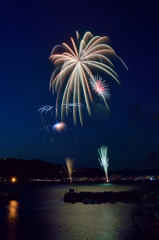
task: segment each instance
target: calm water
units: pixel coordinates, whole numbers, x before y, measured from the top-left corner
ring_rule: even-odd
[[[132,218],[132,213],[138,209],[138,205],[134,204],[117,203],[113,204],[105,203],[101,204],[87,205],[80,203],[72,204],[63,202],[64,193],[69,191],[69,188],[73,188],[76,190],[76,184],[66,184],[47,182],[26,182],[21,183],[9,183],[5,190],[11,190],[19,193],[21,198],[17,201],[11,201],[6,204],[0,205],[0,240],[79,240],[140,240],[156,239],[143,234],[133,225]],[[77,184],[77,191],[119,191],[132,190],[140,188],[141,190],[141,186],[133,185],[101,184]],[[0,191],[4,190],[4,183],[0,182]]]

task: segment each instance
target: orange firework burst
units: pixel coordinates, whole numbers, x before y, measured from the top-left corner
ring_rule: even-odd
[[[52,126],[53,129],[59,132],[60,132],[66,129],[66,124],[62,122],[58,122]]]

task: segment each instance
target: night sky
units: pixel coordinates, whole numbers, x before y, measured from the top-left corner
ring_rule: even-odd
[[[37,159],[54,163],[65,164],[65,157],[75,158],[75,168],[86,167],[94,167],[101,168],[98,159],[98,149],[103,145],[108,147],[109,169],[113,170],[122,169],[145,169],[159,167],[159,79],[159,24],[158,1],[135,0],[125,1],[102,0],[94,1],[54,1],[46,0],[10,1],[1,2],[0,27],[1,56],[0,61],[0,158]],[[110,113],[106,108],[103,101],[95,95],[94,102],[91,106],[92,117],[88,115],[87,111],[83,108],[83,129],[80,124],[79,117],[76,128],[73,123],[72,113],[64,119],[67,129],[61,133],[53,131],[51,127],[56,121],[55,117],[50,114],[43,121],[37,113],[39,106],[46,105],[55,106],[56,98],[49,89],[50,76],[55,68],[49,58],[52,48],[56,45],[65,42],[71,46],[70,37],[76,38],[76,30],[82,38],[86,31],[90,31],[93,35],[108,36],[110,40],[110,45],[126,64],[129,69],[129,72],[119,60],[114,62],[115,70],[119,76],[120,86],[113,79],[107,78],[106,74],[100,72],[100,76],[106,81],[110,88],[111,96],[108,102]]]

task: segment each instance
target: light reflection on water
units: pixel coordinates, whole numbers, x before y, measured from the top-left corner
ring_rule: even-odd
[[[62,232],[64,232],[68,239],[100,239],[126,239],[126,236],[133,237],[134,235],[134,231],[132,223],[131,215],[131,211],[136,206],[132,205],[128,205],[120,203],[112,204],[106,203],[108,204],[94,205],[84,205],[80,203],[74,204],[68,204],[63,208],[59,208],[58,215],[62,222],[59,221],[59,225],[61,228]]]
[[[19,214],[18,215],[19,202],[15,200],[13,200],[9,202],[7,208],[6,220],[7,224],[6,229],[8,231],[5,231],[5,238],[8,240],[15,240],[17,236],[16,235],[18,230]]]
[[[140,188],[140,186],[132,185],[104,184],[96,184],[92,185],[86,184],[63,184],[41,183],[23,183],[16,187],[20,194],[20,201],[11,201],[8,205],[0,206],[1,213],[0,218],[0,235],[5,232],[3,240],[68,240],[137,240],[143,240],[156,239],[141,234],[135,227],[132,222],[132,213],[137,210],[138,205],[134,204],[128,204],[117,202],[119,203],[111,204],[107,203],[90,205],[92,204],[85,205],[81,203],[72,204],[63,202],[64,193],[69,191],[69,188],[73,188],[78,191],[119,191],[134,190]],[[6,220],[6,225],[1,224],[5,218]]]
[[[13,200],[9,202],[8,209],[8,217],[7,215],[8,221],[11,225],[12,224],[16,221],[18,213],[17,212],[19,205],[18,201],[14,200]]]

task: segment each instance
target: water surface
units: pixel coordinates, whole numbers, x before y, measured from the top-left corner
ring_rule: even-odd
[[[78,203],[72,204],[63,202],[64,193],[69,191],[69,187],[78,191],[92,191],[96,192],[109,191],[123,191],[141,189],[141,186],[136,184],[81,184],[67,184],[48,182],[22,182],[20,183],[10,183],[5,187],[9,190],[17,192],[21,195],[19,201],[11,201],[6,204],[0,205],[0,239],[4,240],[67,240],[134,240],[156,239],[149,236],[146,236],[139,231],[134,225],[132,221],[132,214],[140,207],[136,204],[129,204],[118,202],[114,204],[105,203],[99,204],[88,204]],[[1,191],[4,190],[4,183],[0,183]]]

